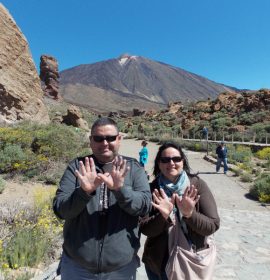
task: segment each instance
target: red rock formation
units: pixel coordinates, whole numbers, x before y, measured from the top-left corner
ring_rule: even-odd
[[[58,64],[57,60],[53,57],[48,55],[42,55],[40,59],[40,80],[41,78],[43,90],[45,95],[52,98],[56,100],[60,100],[59,91],[59,79]]]

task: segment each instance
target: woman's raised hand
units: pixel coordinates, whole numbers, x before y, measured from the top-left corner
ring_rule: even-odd
[[[201,196],[197,195],[197,190],[193,184],[185,189],[183,196],[181,198],[178,194],[174,194],[173,197],[175,197],[175,201],[178,208],[184,217],[189,218],[191,217],[193,212],[195,208],[195,206]]]
[[[159,191],[156,189],[155,189],[152,195],[153,196],[153,200],[152,205],[157,209],[158,209],[162,216],[166,219],[168,219],[169,216],[173,209],[174,205],[174,197],[170,198],[167,196],[163,189],[160,189]]]

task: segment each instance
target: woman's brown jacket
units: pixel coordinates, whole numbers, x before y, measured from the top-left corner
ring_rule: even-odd
[[[188,232],[188,236],[194,247],[198,250],[205,248],[206,244],[205,243],[206,237],[218,230],[220,223],[220,221],[215,200],[210,190],[205,182],[197,176],[189,176],[190,181],[190,185],[193,185],[197,188],[200,198],[190,218],[183,218],[187,226]],[[172,225],[169,217],[166,221],[156,208],[152,208],[149,216],[142,218],[140,222],[140,229],[143,234],[147,236],[147,239],[145,243],[142,260],[144,263],[150,270],[159,275],[161,271],[164,271],[169,256],[168,247],[168,228]],[[154,189],[159,189],[156,179],[150,184],[151,188],[151,192],[153,193]]]

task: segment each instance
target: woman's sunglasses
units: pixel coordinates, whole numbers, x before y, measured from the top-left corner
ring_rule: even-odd
[[[102,136],[95,135],[91,136],[94,141],[100,143],[104,141],[105,140],[108,142],[114,142],[118,136],[119,135],[109,136]]]
[[[171,162],[171,159],[174,163],[178,163],[182,161],[182,158],[180,156],[177,156],[173,157],[161,157],[160,160],[161,163],[167,163]]]

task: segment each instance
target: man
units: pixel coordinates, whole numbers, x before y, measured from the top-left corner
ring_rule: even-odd
[[[57,216],[65,220],[63,252],[60,271],[62,280],[111,279],[136,280],[136,270],[139,265],[137,254],[140,244],[139,239],[138,218],[147,214],[150,210],[151,200],[150,188],[144,170],[135,159],[118,155],[121,139],[116,123],[111,118],[100,118],[92,125],[90,140],[90,144],[93,154],[85,158],[78,158],[72,161],[67,168],[62,178],[53,203],[54,211]]]
[[[208,129],[205,125],[202,130],[203,138],[207,140],[208,138]]]
[[[222,161],[223,162],[224,170],[224,174],[226,174],[228,170],[227,159],[227,148],[225,147],[225,143],[222,141],[218,147],[216,148],[217,160],[216,168],[216,172],[219,172],[221,165]]]

